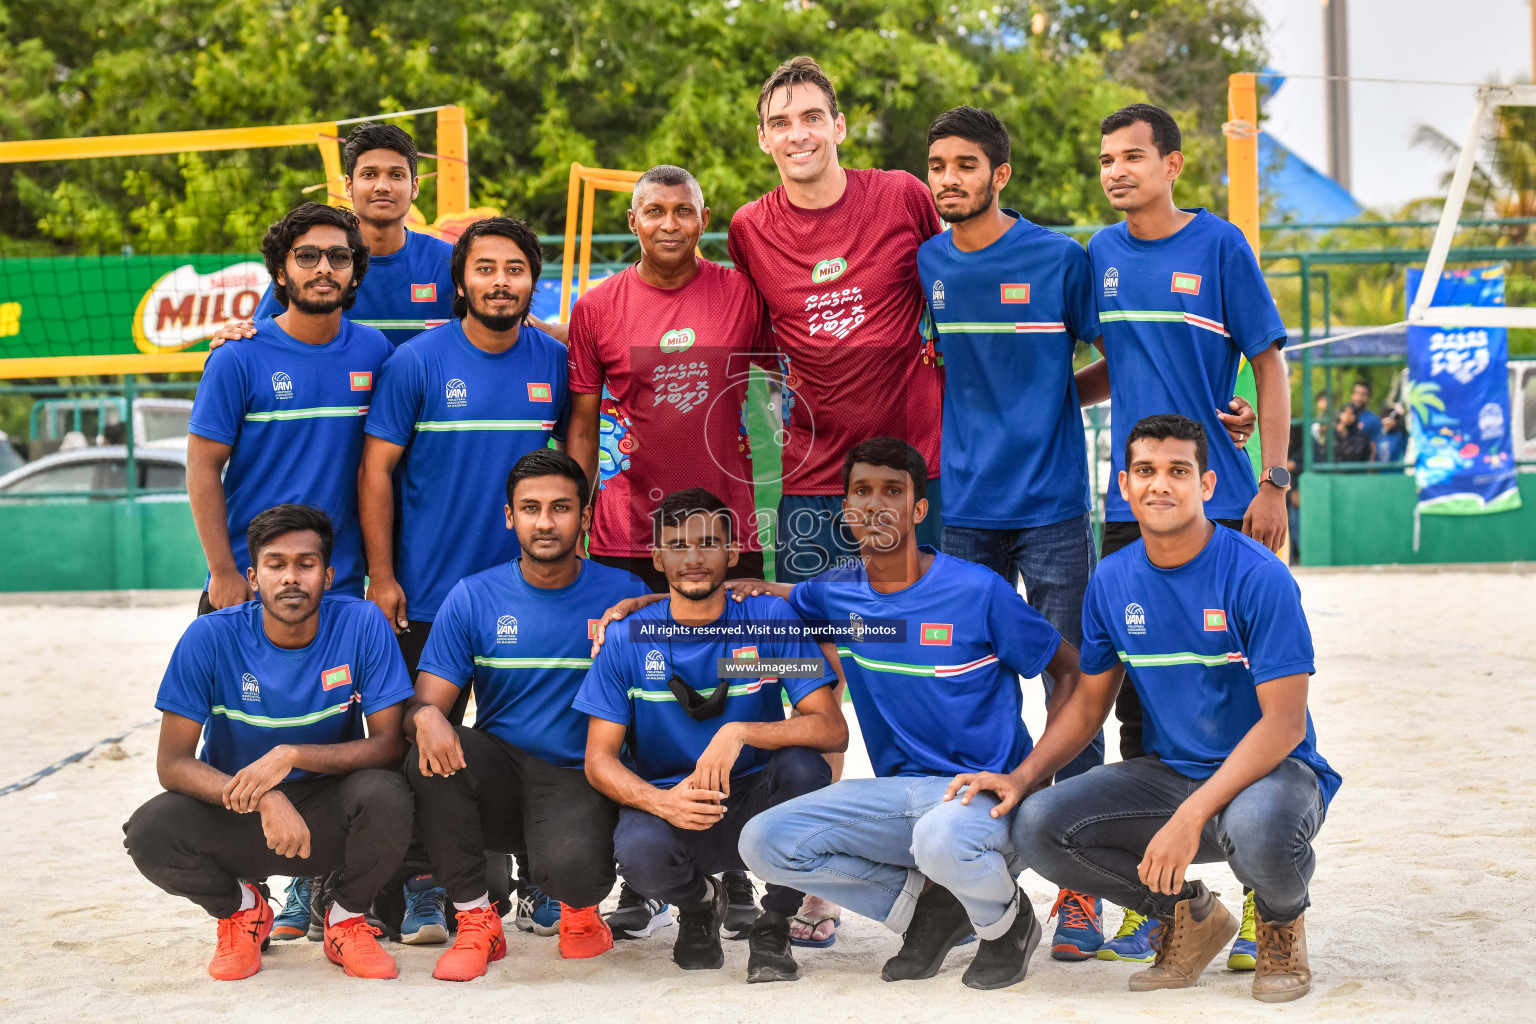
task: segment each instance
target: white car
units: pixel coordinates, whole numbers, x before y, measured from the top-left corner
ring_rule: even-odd
[[[53,453],[28,463],[0,477],[0,500],[26,500],[32,495],[66,495],[78,493],[83,499],[105,500],[107,495],[90,495],[94,491],[125,492],[127,451],[125,445],[103,445]],[[184,437],[179,446],[173,441],[135,447],[138,488],[159,490],[174,489],[181,493],[144,495],[142,501],[186,501],[186,454]]]

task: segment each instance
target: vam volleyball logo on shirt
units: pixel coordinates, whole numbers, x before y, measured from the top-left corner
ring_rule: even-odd
[[[284,372],[278,371],[272,375],[271,381],[276,399],[281,400],[291,399],[293,395],[293,383],[289,375]]]
[[[1103,292],[1104,297],[1112,297],[1117,296],[1119,276],[1117,268],[1111,267],[1106,270],[1102,280]]]
[[[497,619],[496,631],[498,644],[515,644],[517,640],[518,623],[515,617],[510,615],[503,615]]]
[[[241,700],[260,703],[261,697],[259,683],[255,676],[247,672],[242,675],[241,682]]]
[[[467,386],[463,380],[455,378],[446,382],[445,389],[445,397],[446,405],[450,408],[466,407],[467,403]]]
[[[1144,635],[1146,631],[1146,617],[1143,607],[1138,603],[1132,602],[1126,606],[1124,614],[1125,625],[1128,633],[1135,635]]]
[[[937,310],[945,309],[945,289],[942,280],[935,279],[932,289],[931,302],[932,309]]]
[[[665,659],[659,650],[651,649],[645,657],[645,673],[647,681],[662,681],[665,677]]]

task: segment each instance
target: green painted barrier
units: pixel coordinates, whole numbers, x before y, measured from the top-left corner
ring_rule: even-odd
[[[82,503],[0,504],[0,592],[150,589],[201,589],[206,570],[187,501],[108,500]]]

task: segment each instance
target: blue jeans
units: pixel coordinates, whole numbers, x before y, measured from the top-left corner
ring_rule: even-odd
[[[778,506],[775,543],[775,582],[792,584],[805,581],[834,566],[859,557],[858,545],[842,522],[842,495],[783,495]],[[925,519],[917,525],[915,532],[918,542],[938,548],[941,540],[941,492],[939,478],[927,481],[926,499],[930,505]]]
[[[1015,589],[1022,572],[1028,602],[1070,643],[1080,650],[1082,641],[1082,607],[1088,581],[1097,563],[1089,514],[1044,526],[1002,530],[982,529],[946,525],[943,529],[942,550],[949,555],[987,566],[1004,577]],[[1105,739],[1102,729],[1089,745],[1055,775],[1057,781],[1073,778],[1104,762]],[[1053,692],[1055,682],[1048,673],[1042,675],[1047,702]]]
[[[1155,894],[1139,880],[1137,868],[1151,839],[1204,780],[1187,778],[1150,755],[1101,767],[1030,796],[1015,814],[1011,836],[1022,863],[1063,888],[1093,893],[1146,916],[1171,914],[1182,895]],[[1316,864],[1312,843],[1324,820],[1325,808],[1316,774],[1299,759],[1287,758],[1268,775],[1249,786],[1204,826],[1194,863],[1226,861],[1239,881],[1254,892],[1257,909],[1266,921],[1288,922],[1309,906],[1309,882]]]
[[[733,778],[726,812],[716,824],[705,830],[683,830],[661,818],[633,807],[621,807],[613,837],[618,872],[638,894],[672,903],[689,903],[701,899],[702,875],[745,869],[738,847],[743,828],[769,808],[828,785],[831,779],[829,764],[820,753],[800,746],[776,750],[762,770],[741,778]],[[790,915],[797,913],[803,900],[801,892],[770,883],[762,900],[763,909]]]
[[[1019,910],[1016,877],[1022,867],[1013,853],[1009,827],[1011,815],[993,819],[989,813],[997,800],[984,795],[967,806],[942,800],[952,776],[845,780],[780,805],[754,818],[741,833],[741,858],[762,880],[808,892],[880,922],[899,934],[906,930],[926,878],[950,890],[965,908],[980,938],[997,938],[1007,932]]]

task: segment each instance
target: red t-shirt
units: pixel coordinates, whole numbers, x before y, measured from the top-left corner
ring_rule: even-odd
[[[742,550],[762,550],[757,536],[751,455],[745,423],[745,399],[751,363],[775,364],[760,299],[746,275],[701,258],[699,273],[686,285],[669,291],[646,283],[633,266],[601,282],[574,304],[569,331],[569,385],[571,392],[603,395],[600,406],[599,483],[590,548],[596,554],[629,557],[648,555],[652,544],[651,513],[665,494],[690,487],[703,487],[730,505]]]
[[[911,442],[926,459],[930,476],[938,477],[942,410],[942,377],[932,345],[923,341],[919,326],[925,302],[915,260],[918,246],[941,230],[929,189],[907,172],[850,168],[844,195],[828,208],[809,210],[791,205],[782,186],[736,211],[729,228],[729,252],[737,267],[747,272],[765,301],[787,373],[783,413],[786,433],[783,493],[795,495],[842,494],[842,461],[851,446],[875,436],[894,436]]]

